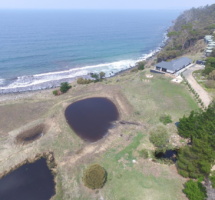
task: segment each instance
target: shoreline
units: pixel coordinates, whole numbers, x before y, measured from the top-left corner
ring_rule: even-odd
[[[22,99],[27,97],[31,97],[36,94],[46,94],[48,91],[48,95],[50,92],[51,94],[53,90],[58,88],[61,86],[57,86],[55,87],[45,88],[34,90],[18,91],[16,92],[0,93],[0,102],[6,101],[9,100],[13,100],[11,101]],[[136,67],[137,66],[132,66],[132,67],[122,70],[109,77],[106,77],[106,79],[109,79],[123,74],[128,72]],[[156,56],[159,52],[158,50],[155,54],[145,60],[147,62],[155,58],[156,58]],[[68,81],[70,85],[71,84],[75,82],[76,82],[79,77],[77,77],[72,80]],[[82,76],[80,77],[85,77],[83,76]],[[144,61],[143,59],[142,61]]]
[[[0,87],[0,102],[13,99],[15,100],[18,99],[23,98],[23,96],[31,96],[36,93],[41,93],[42,91],[46,91],[50,90],[51,91],[56,88],[59,88],[61,83],[64,82],[74,83],[77,79],[81,77],[84,78],[90,78],[89,73],[86,75],[82,75],[71,77],[66,77],[61,79],[51,80],[44,82],[43,82],[36,84],[28,85],[20,87],[14,87],[8,88]],[[168,32],[172,26],[170,26],[163,34],[163,40],[162,40],[160,45],[155,49],[150,51],[151,52],[147,54],[143,54],[144,56],[139,58],[139,59],[134,60],[130,59],[124,61],[133,61],[133,65],[130,65],[114,73],[114,69],[112,70],[106,78],[111,78],[129,71],[136,67],[135,65],[137,62],[144,61],[148,62],[149,61],[155,58],[158,53],[167,45],[169,37],[168,39],[167,34]],[[76,69],[75,68],[67,71],[51,72],[43,74],[38,74],[30,76],[28,77],[39,77],[43,75],[54,74],[60,74],[65,72],[66,73],[70,71],[75,71]],[[86,70],[86,68],[89,68],[89,65],[85,68],[84,66],[82,71]],[[111,62],[114,63],[118,63],[123,61],[117,61],[115,62]],[[97,64],[99,65],[95,65],[95,66],[106,65],[104,64]],[[94,73],[96,72],[91,72]]]

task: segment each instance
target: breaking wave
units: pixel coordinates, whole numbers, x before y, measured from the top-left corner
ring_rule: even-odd
[[[122,71],[126,70],[135,66],[136,62],[143,60],[146,60],[154,55],[161,50],[162,47],[168,39],[166,35],[164,35],[164,39],[162,42],[161,47],[159,47],[155,50],[150,52],[149,54],[145,54],[141,57],[139,59],[133,60],[132,59],[128,60],[123,60],[114,62],[82,67],[69,69],[69,70],[54,72],[45,73],[33,75],[23,76],[18,77],[12,80],[10,80],[0,79],[0,94],[7,93],[22,92],[26,91],[39,90],[58,87],[62,82],[68,81],[72,81],[78,78],[79,77],[90,78],[90,73],[98,73],[102,71],[105,72],[107,78],[113,76],[121,71]]]

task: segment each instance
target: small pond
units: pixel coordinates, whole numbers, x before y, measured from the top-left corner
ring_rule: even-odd
[[[109,99],[105,98],[95,97],[97,98],[90,98],[78,101],[68,106],[65,112],[65,116],[68,123],[78,136],[85,140],[92,142],[96,141],[100,139],[106,134],[108,130],[111,126],[111,123],[115,121],[119,118],[119,114],[117,109],[115,105]]]
[[[54,178],[49,169],[47,165],[46,160],[45,158],[41,158],[33,163],[27,164],[25,164],[12,172],[1,179],[0,180],[0,199],[3,200],[49,200],[55,193],[55,187]]]
[[[46,133],[46,129],[44,124],[40,124],[28,130],[26,130],[18,134],[16,138],[16,143],[21,144],[27,144],[33,142],[41,137]]]
[[[177,160],[176,156],[177,158],[177,150],[167,150],[167,151],[163,153],[164,152],[155,152],[155,157],[158,159],[168,159],[173,161],[174,162],[178,161]]]

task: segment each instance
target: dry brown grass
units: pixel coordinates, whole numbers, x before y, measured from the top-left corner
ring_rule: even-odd
[[[147,161],[147,166],[143,169],[144,162],[139,162],[136,167],[123,169],[121,165],[115,160],[111,160],[115,155],[131,144],[137,133],[141,133],[145,135],[141,141],[140,148],[152,148],[148,138],[147,130],[159,121],[160,114],[167,109],[175,121],[186,112],[187,113],[195,106],[194,100],[190,97],[188,92],[182,86],[170,85],[169,78],[156,76],[151,81],[143,81],[146,79],[143,72],[131,73],[128,72],[100,83],[85,85],[77,85],[73,82],[72,89],[65,94],[56,97],[52,95],[51,91],[42,91],[41,93],[21,98],[17,101],[7,101],[1,102],[0,111],[4,117],[0,118],[0,133],[9,133],[0,138],[0,173],[39,153],[51,151],[54,152],[58,170],[57,177],[57,195],[53,198],[56,200],[84,200],[99,199],[102,195],[104,199],[115,200],[119,200],[124,190],[131,191],[128,182],[133,176],[139,180],[132,179],[132,193],[137,195],[135,199],[145,194],[146,200],[150,195],[144,177],[151,182],[150,187],[150,191],[155,194],[154,197],[162,192],[163,185],[162,180],[170,185],[174,182],[174,186],[170,192],[172,194],[177,187],[177,196],[183,196],[180,192],[182,187],[183,179],[177,176],[173,181],[166,178],[178,173],[172,172],[168,166],[163,166]],[[89,97],[104,97],[108,98],[116,104],[120,114],[120,120],[128,121],[137,123],[138,125],[116,123],[115,127],[109,130],[109,134],[99,141],[94,143],[88,143],[83,141],[71,130],[64,117],[64,112],[67,106],[74,102]],[[101,165],[105,163],[105,169],[110,173],[118,170],[126,176],[122,179],[114,178],[114,184],[118,187],[118,191],[114,191],[116,196],[111,198],[112,182],[108,181],[106,186],[97,194],[85,188],[80,180],[81,180],[83,169],[95,162],[100,162]],[[49,128],[44,136],[39,139],[25,145],[18,145],[14,144],[14,139],[20,134],[22,139],[41,131],[40,124],[48,124]],[[144,173],[153,166],[153,173],[149,175]],[[143,181],[142,186],[138,185],[138,181]],[[163,174],[163,168],[165,168],[165,176]],[[162,194],[164,199],[167,194]],[[125,189],[121,186],[125,183]],[[157,179],[159,184],[155,183]]]
[[[48,126],[47,126],[44,124],[38,124],[40,125],[36,125],[36,126],[24,131],[20,133],[16,136],[15,143],[20,144],[27,144],[33,142],[41,137],[46,134],[47,130],[48,130]]]

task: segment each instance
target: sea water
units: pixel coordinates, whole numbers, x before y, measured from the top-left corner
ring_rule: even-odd
[[[20,91],[44,89],[58,86],[62,81],[70,81],[78,77],[88,77],[89,73],[97,73],[102,71],[106,73],[106,77],[112,76],[120,71],[134,66],[137,61],[148,58],[160,49],[166,39],[165,34],[172,21],[178,16],[179,11],[164,11],[135,10],[131,11],[127,10],[66,10],[4,10],[0,10],[0,93],[15,92]]]

